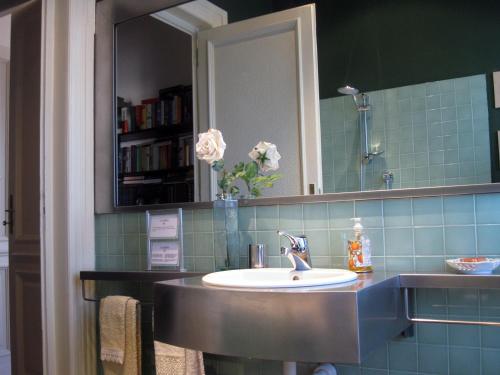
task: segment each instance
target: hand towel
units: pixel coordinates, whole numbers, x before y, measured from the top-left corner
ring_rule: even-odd
[[[202,352],[186,349],[156,341],[154,342],[155,352],[155,357],[156,375],[205,375],[203,359],[203,355]]]
[[[138,301],[129,297],[117,296],[111,296],[101,300],[100,312],[101,340],[101,358],[105,375],[141,375],[141,345],[140,322],[140,311],[138,308]]]

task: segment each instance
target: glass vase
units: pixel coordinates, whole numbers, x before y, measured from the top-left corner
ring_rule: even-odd
[[[232,269],[239,269],[239,240],[238,217],[238,201],[228,194],[214,201],[213,211],[214,219],[215,259],[215,267],[216,271]]]

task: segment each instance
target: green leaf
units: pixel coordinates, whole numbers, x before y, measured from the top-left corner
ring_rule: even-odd
[[[224,166],[224,161],[223,159],[219,159],[221,160],[214,161],[211,166],[214,171],[219,172],[223,170]]]
[[[259,168],[257,163],[254,161],[253,161],[245,165],[245,174],[247,179],[250,180],[256,176],[257,176]]]

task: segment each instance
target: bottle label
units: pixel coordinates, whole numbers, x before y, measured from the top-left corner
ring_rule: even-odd
[[[360,240],[349,240],[348,243],[349,264],[349,268],[354,270],[360,268],[369,267],[372,265],[371,260],[371,256],[370,241],[365,239]]]

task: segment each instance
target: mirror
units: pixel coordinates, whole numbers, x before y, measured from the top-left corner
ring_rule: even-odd
[[[496,132],[500,127],[500,117],[494,105],[492,73],[500,68],[500,60],[495,49],[500,30],[496,17],[500,6],[486,1],[451,3],[441,0],[430,3],[389,1],[382,4],[366,0],[353,4],[316,0],[321,134],[322,192],[328,193],[475,184],[497,182],[499,177]],[[196,96],[193,104],[192,35],[160,20],[157,14],[128,20],[116,25],[116,76],[117,114],[115,148],[117,159],[115,179],[118,206],[200,200],[200,171],[193,154],[196,124]],[[214,0],[211,4],[226,11],[230,23],[305,4],[298,0],[282,0],[250,5],[235,1]],[[172,129],[165,125],[174,108],[183,113]],[[142,168],[148,164],[149,171],[131,171],[126,163]],[[132,147],[146,150],[132,160]],[[146,123],[144,130],[134,123],[134,112],[138,123]],[[170,9],[173,14],[182,10],[180,6]],[[265,196],[274,196],[271,188]]]

